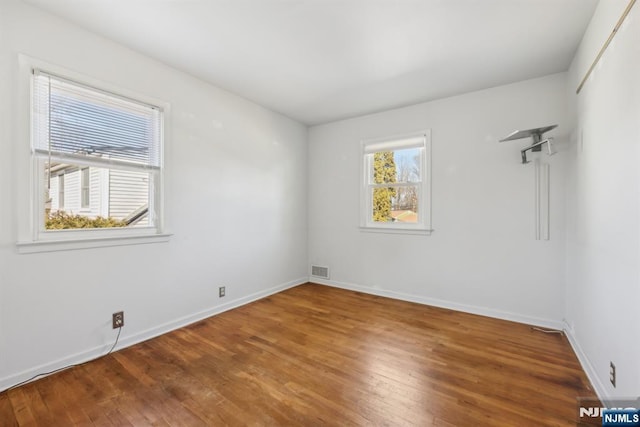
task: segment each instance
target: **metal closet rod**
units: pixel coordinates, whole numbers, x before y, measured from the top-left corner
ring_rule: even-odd
[[[593,62],[576,90],[576,94],[579,94],[590,75],[604,53],[607,48],[622,25],[625,19],[636,2],[636,0],[630,0],[630,1],[625,10],[620,18],[606,41]]]

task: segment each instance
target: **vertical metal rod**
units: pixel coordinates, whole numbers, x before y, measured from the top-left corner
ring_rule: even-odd
[[[539,208],[540,206],[541,238],[544,240],[549,240],[550,236],[549,226],[550,212],[550,165],[547,163],[542,164],[540,179],[540,201]]]
[[[534,162],[534,206],[535,228],[535,239],[540,240],[540,205],[540,162],[538,158]]]

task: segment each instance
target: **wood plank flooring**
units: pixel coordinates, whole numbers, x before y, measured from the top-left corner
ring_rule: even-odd
[[[577,396],[595,397],[584,374],[564,335],[538,333],[525,325],[312,284],[305,284],[115,353],[104,358],[0,394],[0,426],[177,426],[270,425],[319,426],[323,425],[394,426],[536,426],[577,425]]]

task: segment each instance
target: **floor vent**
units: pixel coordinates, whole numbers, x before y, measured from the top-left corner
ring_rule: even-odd
[[[318,266],[312,265],[311,268],[311,275],[315,277],[326,279],[329,279],[329,268],[327,267]]]

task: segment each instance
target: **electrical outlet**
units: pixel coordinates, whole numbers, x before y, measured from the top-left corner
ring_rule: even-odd
[[[614,388],[616,387],[616,368],[612,361],[611,363],[610,361],[610,381]]]
[[[113,313],[112,318],[112,328],[115,329],[120,328],[124,326],[124,313],[125,312],[121,311],[119,312]]]
[[[226,288],[225,286],[221,286],[220,288],[219,286],[219,297],[221,298],[225,296],[226,294]]]

